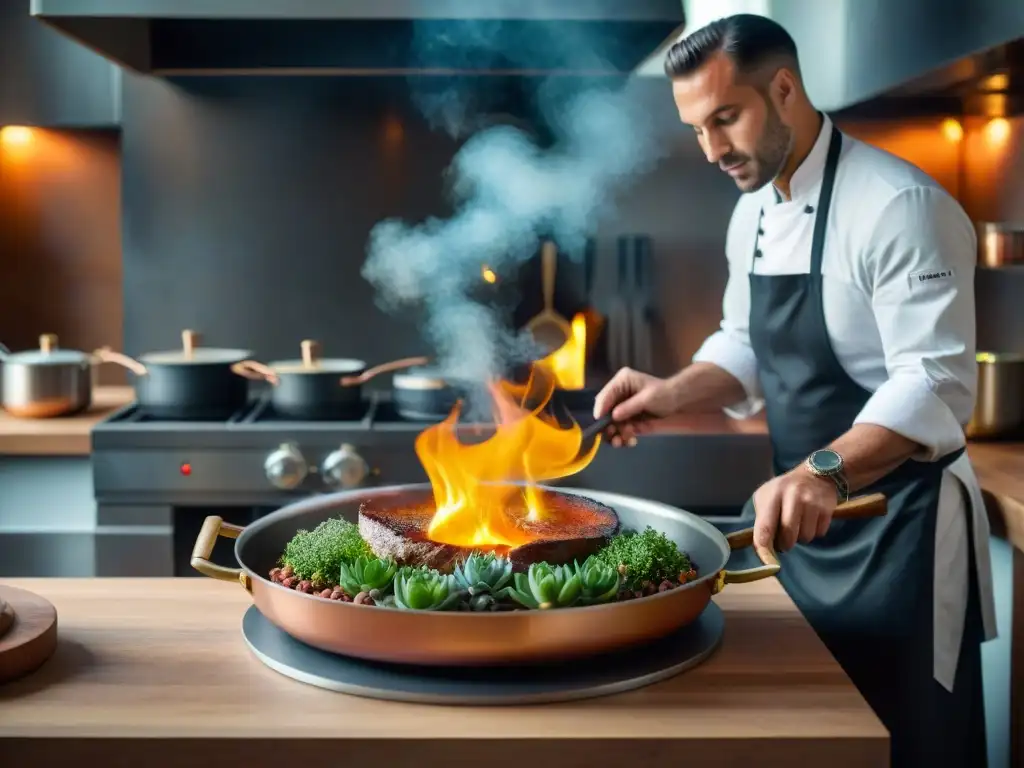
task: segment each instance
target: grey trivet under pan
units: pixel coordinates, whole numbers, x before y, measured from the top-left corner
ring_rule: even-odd
[[[276,672],[311,685],[356,696],[405,702],[450,705],[516,705],[561,702],[617,694],[668,679],[701,663],[718,648],[725,623],[721,609],[712,602],[694,623],[658,641],[572,663],[506,667],[434,667],[380,663],[332,654],[301,643],[271,623],[253,605],[245,613],[242,624],[243,638],[256,657]]]

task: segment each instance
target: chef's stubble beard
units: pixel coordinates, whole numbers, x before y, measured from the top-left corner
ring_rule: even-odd
[[[764,131],[755,153],[756,167],[760,170],[754,190],[760,189],[777,178],[785,167],[792,152],[794,141],[793,131],[782,120],[770,99],[766,95],[767,115]]]

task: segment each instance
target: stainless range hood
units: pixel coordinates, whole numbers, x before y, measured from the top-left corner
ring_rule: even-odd
[[[31,12],[37,19],[130,70],[157,75],[378,75],[409,74],[436,75],[532,74],[625,75],[683,24],[682,0],[32,0]]]
[[[780,22],[794,38],[800,51],[806,85],[813,100],[822,110],[836,111],[867,104],[873,107],[910,108],[916,111],[959,109],[973,113],[984,109],[994,85],[1000,86],[1007,109],[1020,101],[1020,78],[1024,78],[1019,42],[1024,36],[1024,0],[686,0],[687,33],[719,17],[738,12],[755,12]],[[661,61],[649,58],[636,74],[664,78]]]

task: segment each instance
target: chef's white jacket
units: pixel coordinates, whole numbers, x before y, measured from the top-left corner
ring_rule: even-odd
[[[916,460],[933,461],[966,444],[963,428],[972,414],[976,389],[974,273],[976,261],[976,235],[973,225],[956,200],[918,168],[886,152],[844,135],[822,259],[823,302],[826,327],[836,356],[851,378],[873,394],[854,422],[881,425],[922,445]],[[808,274],[815,214],[832,127],[826,116],[815,146],[790,180],[791,200],[780,200],[772,185],[742,196],[734,209],[725,244],[729,268],[721,328],[707,339],[693,359],[719,365],[741,381],[748,397],[725,411],[736,418],[752,415],[763,406],[748,330],[750,296],[748,274]],[[966,515],[971,513],[986,640],[996,636],[989,547],[990,532],[979,485],[965,453],[944,475],[936,537],[935,620],[935,678],[951,691],[966,613],[968,568]],[[757,244],[762,256],[752,258],[762,208],[761,235]]]

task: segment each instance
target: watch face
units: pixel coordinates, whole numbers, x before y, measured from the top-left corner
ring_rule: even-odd
[[[833,472],[841,468],[842,462],[841,457],[834,451],[827,449],[823,449],[812,454],[811,461],[814,467],[818,470],[824,472]]]

